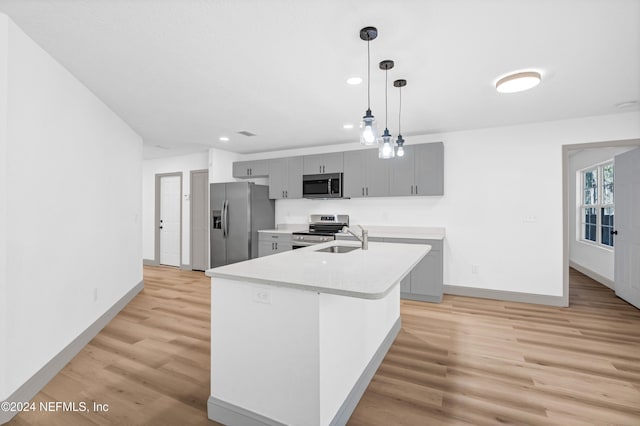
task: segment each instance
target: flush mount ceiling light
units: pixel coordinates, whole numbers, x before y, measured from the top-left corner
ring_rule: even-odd
[[[370,41],[375,39],[377,36],[377,29],[374,27],[365,27],[360,30],[360,38],[367,42],[367,88],[368,100],[367,109],[360,126],[360,143],[363,145],[374,145],[377,141],[378,132],[374,116],[372,114],[370,107]]]
[[[401,112],[402,98],[401,93],[402,87],[406,87],[407,81],[403,79],[399,79],[394,81],[393,86],[399,88],[399,99],[398,132],[398,136],[396,141],[397,149],[396,155],[399,157],[404,157],[404,150],[403,146],[405,141],[401,134]]]
[[[514,93],[524,91],[532,88],[538,85],[541,80],[541,73],[534,71],[527,71],[523,72],[520,72],[508,75],[499,79],[496,83],[496,90],[501,93]]]
[[[358,85],[362,83],[363,79],[359,77],[351,77],[347,79],[347,84],[352,85]]]
[[[391,60],[385,60],[380,62],[379,67],[385,71],[385,129],[383,135],[379,139],[379,158],[385,159],[389,159],[395,157],[395,151],[390,133],[389,133],[387,120],[388,114],[387,88],[388,86],[388,70],[394,68],[394,62]]]
[[[350,123],[347,123],[343,125],[343,128],[346,129],[353,129],[354,125]]]

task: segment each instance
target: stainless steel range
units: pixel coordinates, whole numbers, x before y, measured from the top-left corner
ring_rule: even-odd
[[[330,241],[335,240],[335,234],[341,231],[344,226],[349,226],[349,215],[321,214],[315,214],[309,216],[309,227],[308,231],[296,232],[292,233],[292,248],[296,249]]]

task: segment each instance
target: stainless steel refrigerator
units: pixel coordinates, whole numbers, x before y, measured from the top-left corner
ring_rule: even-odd
[[[211,267],[217,267],[250,259],[258,256],[258,229],[273,229],[275,225],[275,201],[268,198],[268,186],[245,182],[231,182],[229,183],[214,183],[210,185],[210,212],[211,224],[210,239]]]

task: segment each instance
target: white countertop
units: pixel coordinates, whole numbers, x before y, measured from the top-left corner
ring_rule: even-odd
[[[392,287],[408,274],[413,268],[431,249],[430,245],[414,244],[391,244],[370,242],[368,250],[357,249],[347,253],[323,253],[316,250],[336,245],[360,247],[360,243],[345,241],[332,241],[325,243],[211,269],[205,272],[207,276],[266,284],[368,299],[378,299],[384,297]]]
[[[275,229],[258,230],[258,232],[270,233],[291,234],[294,232],[303,232],[308,230],[308,224],[278,224]]]
[[[445,238],[445,228],[437,227],[409,227],[387,226],[371,226],[364,224],[361,225],[368,231],[368,237],[387,238],[425,239],[442,240]],[[359,229],[357,222],[349,226],[353,230],[359,233]]]

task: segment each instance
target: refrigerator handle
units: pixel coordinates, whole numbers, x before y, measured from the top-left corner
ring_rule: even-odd
[[[223,201],[222,223],[223,237],[227,239],[228,231],[228,200]]]

